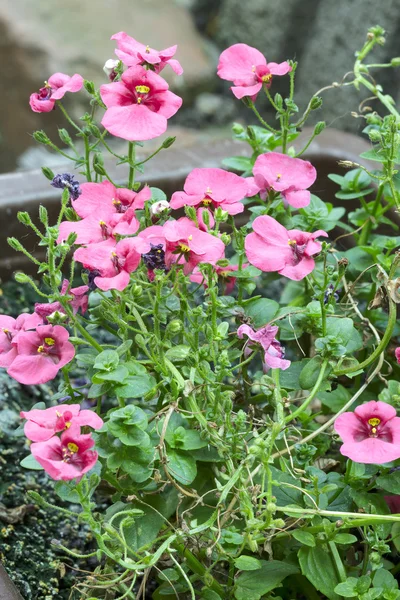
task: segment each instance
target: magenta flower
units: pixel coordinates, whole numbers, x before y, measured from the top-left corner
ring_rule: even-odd
[[[327,233],[321,230],[311,233],[294,230],[287,230],[277,221],[268,215],[257,217],[252,224],[254,232],[249,234],[245,240],[245,247],[246,255],[250,263],[265,272],[277,272],[292,280],[300,280],[312,272],[315,266],[313,256],[321,251],[321,244],[314,239],[319,236],[327,237]]]
[[[35,328],[43,323],[43,319],[37,313],[29,314],[23,313],[15,319],[9,316],[3,315],[0,316],[0,367],[5,368],[9,367],[17,355],[16,341],[20,333]]]
[[[396,416],[396,409],[385,402],[377,401],[370,401],[356,408],[354,412],[346,412],[338,416],[334,425],[335,430],[340,436],[344,442],[340,449],[341,454],[348,457],[355,462],[370,464],[384,464],[400,458],[400,418]]]
[[[76,200],[72,201],[72,205],[75,211],[81,218],[85,218],[94,215],[106,218],[110,216],[123,215],[129,208],[138,209],[143,209],[145,201],[151,199],[151,191],[149,187],[145,186],[141,191],[137,193],[126,188],[117,188],[108,181],[104,181],[101,183],[85,183],[81,185],[81,194]]]
[[[217,74],[222,79],[234,82],[234,85],[231,89],[236,98],[240,99],[246,96],[250,96],[254,102],[263,85],[270,87],[272,83],[273,75],[281,76],[286,74],[293,69],[286,61],[279,64],[275,63],[268,63],[263,54],[256,49],[243,43],[239,43],[229,47],[220,54]]]
[[[145,141],[159,136],[167,130],[167,120],[175,114],[182,104],[182,99],[170,91],[164,79],[152,71],[138,66],[129,68],[122,76],[120,81],[102,85],[100,89],[101,97],[107,108],[102,120],[102,124],[111,134],[129,141]]]
[[[74,346],[68,341],[69,335],[68,331],[62,326],[43,325],[38,327],[33,331],[26,331],[21,333],[16,337],[14,342],[17,349],[17,356],[8,368],[7,373],[21,384],[35,385],[48,382],[53,379],[61,368],[72,360],[75,354]]]
[[[197,168],[192,171],[186,179],[183,192],[179,191],[174,193],[171,199],[170,204],[173,209],[177,209],[186,205],[191,206],[200,206],[214,208],[220,207],[231,215],[235,215],[244,211],[244,205],[240,202],[246,195],[248,188],[246,180],[237,175],[218,168]]]
[[[400,364],[400,347],[397,347],[395,350],[395,356],[398,364]]]
[[[101,428],[103,424],[102,419],[94,412],[90,410],[80,410],[80,404],[73,404],[69,405],[62,405],[45,409],[34,409],[30,411],[21,411],[20,416],[27,420],[24,427],[24,431],[27,438],[34,442],[42,442],[48,440],[56,434],[70,428],[72,424],[80,427],[87,426],[91,427],[96,430]]]
[[[80,75],[76,74],[71,77],[62,73],[56,73],[49,78],[44,87],[40,89],[38,93],[31,94],[29,103],[32,110],[39,113],[45,112],[49,112],[54,109],[56,100],[62,99],[66,92],[76,92],[80,91],[83,85],[83,79]]]
[[[44,469],[53,480],[66,480],[79,479],[96,464],[98,457],[98,453],[90,449],[94,446],[94,441],[91,437],[91,434],[81,435],[79,426],[74,425],[62,433],[61,437],[55,436],[46,441],[31,443],[31,450],[32,454],[37,461]]]
[[[200,263],[207,263],[214,264],[223,257],[225,248],[224,243],[218,238],[208,233],[201,231],[195,227],[192,221],[185,217],[175,221],[169,221],[165,223],[163,227],[166,243],[165,263],[168,268],[175,263],[184,264],[183,270],[185,274],[191,273],[196,265]]]
[[[126,288],[130,280],[130,273],[136,270],[140,263],[142,253],[147,252],[151,245],[139,236],[134,238],[127,238],[122,240],[116,244],[114,240],[110,239],[105,241],[77,249],[74,254],[74,258],[77,262],[81,262],[87,269],[101,273],[94,280],[95,285],[104,291],[115,289],[121,291]]]
[[[135,66],[139,65],[146,66],[150,66],[158,74],[166,65],[170,65],[174,72],[178,75],[182,74],[183,70],[180,64],[177,60],[172,58],[175,54],[177,49],[177,44],[164,50],[158,51],[142,44],[124,32],[119,32],[110,38],[117,41],[118,47],[115,52],[119,59],[127,66]]]
[[[88,305],[88,299],[87,292],[89,291],[89,287],[85,285],[69,289],[68,295],[72,297],[69,301],[69,303],[75,315],[81,309],[82,314],[86,312]],[[35,303],[35,313],[41,317],[46,321],[47,317],[56,311],[65,314],[65,309],[59,301],[49,303]],[[69,280],[64,279],[60,292],[62,296],[66,295],[69,284]]]
[[[253,330],[249,325],[243,324],[238,328],[237,333],[238,336],[241,340],[245,334],[249,339],[244,349],[244,353],[246,357],[249,356],[255,346],[260,345],[264,351],[264,364],[265,370],[272,368],[278,368],[285,370],[290,367],[291,362],[284,359],[284,350],[279,342],[276,338],[279,328],[268,324],[258,330]]]
[[[286,202],[296,208],[301,208],[307,206],[310,201],[310,193],[307,189],[313,184],[316,179],[316,170],[311,163],[298,158],[294,158],[277,152],[270,152],[260,155],[256,160],[253,169],[254,177],[254,181],[260,190],[267,191],[272,190],[280,192]]]

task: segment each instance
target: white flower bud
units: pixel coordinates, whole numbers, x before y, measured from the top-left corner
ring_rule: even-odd
[[[103,70],[109,79],[112,74],[117,67],[119,63],[119,60],[115,59],[108,59],[105,63],[103,69]]]
[[[166,200],[160,200],[160,201],[153,203],[150,207],[150,211],[152,216],[156,216],[159,215],[170,208],[169,202]]]

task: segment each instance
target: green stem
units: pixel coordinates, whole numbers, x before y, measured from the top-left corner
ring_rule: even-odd
[[[208,587],[224,598],[225,591],[222,585],[218,583],[216,579],[210,574],[199,560],[182,544],[176,541],[173,544],[173,546],[178,552],[183,559],[185,559],[186,563],[192,572],[200,576],[207,587]]]
[[[270,131],[275,134],[279,134],[279,131],[273,128],[263,119],[252,101],[251,100],[250,107],[262,125]]]
[[[370,217],[365,224],[362,230],[359,240],[358,245],[363,246],[367,244],[372,227],[373,223],[373,218],[375,218],[378,210],[380,206],[382,196],[384,188],[384,184],[381,184],[378,189],[374,204],[372,208],[372,212],[370,213]]]
[[[86,177],[88,182],[91,182],[92,180],[90,165],[90,149],[89,140],[87,135],[83,135],[85,150],[85,157],[86,173]]]
[[[73,121],[63,106],[61,102],[62,101],[56,101],[57,106],[58,106],[66,119],[75,130],[82,134],[83,132],[81,128]]]
[[[128,153],[129,170],[128,189],[132,190],[133,189],[135,174],[135,151],[136,147],[134,142],[129,142]]]
[[[285,418],[285,424],[297,418],[301,413],[305,411],[318,392],[325,375],[326,368],[328,364],[327,360],[323,362],[323,363],[317,380],[310,394],[302,404],[292,413]]]
[[[334,541],[329,541],[328,544],[331,551],[337,572],[341,582],[345,582],[347,579],[347,575],[341,558],[337,549],[336,545]]]

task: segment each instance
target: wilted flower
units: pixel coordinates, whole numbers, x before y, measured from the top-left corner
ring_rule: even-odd
[[[248,356],[251,352],[253,346],[260,345],[264,351],[264,365],[266,369],[273,368],[278,368],[285,370],[290,367],[291,362],[284,359],[284,350],[279,342],[276,338],[279,328],[276,326],[266,325],[260,329],[254,331],[248,324],[243,324],[238,328],[237,333],[238,336],[241,340],[245,334],[249,339],[244,351],[245,356]]]
[[[74,176],[65,172],[64,174],[59,174],[54,177],[51,185],[56,188],[62,189],[67,188],[69,191],[70,198],[73,200],[77,200],[77,198],[81,195],[82,191],[79,182],[74,180]]]
[[[56,100],[62,99],[66,92],[79,92],[83,85],[83,79],[80,75],[76,74],[71,77],[62,73],[56,73],[49,78],[44,87],[40,89],[38,93],[31,94],[29,103],[32,110],[39,113],[44,112],[49,112],[54,109]]]

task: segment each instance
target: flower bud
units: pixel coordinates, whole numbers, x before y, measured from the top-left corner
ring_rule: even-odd
[[[39,143],[47,145],[50,143],[50,140],[43,130],[39,130],[41,131],[35,131],[33,134],[33,138]]]
[[[31,279],[29,276],[22,272],[16,272],[14,276],[15,280],[19,283],[28,283],[32,280]]]
[[[49,168],[47,167],[42,167],[42,172],[47,179],[52,181],[53,180],[55,176],[53,171]]]
[[[314,133],[315,135],[319,135],[326,127],[326,122],[322,121],[321,121],[317,123],[314,128]]]
[[[381,135],[378,130],[373,129],[372,130],[368,132],[368,136],[372,143],[379,143],[381,140]]]
[[[310,106],[311,110],[315,110],[321,107],[323,102],[322,98],[317,96],[314,96],[310,101]]]
[[[23,249],[24,249],[22,245],[16,238],[12,237],[8,238],[7,237],[7,241],[11,248],[12,248],[17,251],[23,251]]]
[[[45,227],[48,223],[48,212],[46,208],[42,205],[40,205],[39,208],[39,216],[41,223],[45,225]]]
[[[217,261],[217,266],[224,268],[228,266],[229,264],[229,260],[225,258]]]
[[[57,130],[61,141],[65,144],[67,145],[71,145],[72,144],[72,140],[67,130],[63,128]]]
[[[272,524],[273,524],[274,527],[278,529],[283,529],[285,526],[285,521],[282,519],[275,519]]]
[[[142,286],[138,285],[134,285],[132,289],[132,293],[133,297],[139,297],[142,295],[143,291],[143,290]]]
[[[27,211],[18,211],[17,216],[18,221],[22,223],[22,224],[26,226],[30,226],[32,223],[31,219]]]
[[[207,209],[203,209],[201,213],[201,217],[203,221],[207,228],[209,228],[210,224],[210,214],[208,210]]]
[[[245,130],[244,131],[244,127],[240,124],[238,123],[234,123],[232,127],[232,131],[237,135],[243,134]]]
[[[74,245],[75,242],[78,236],[77,235],[75,232],[71,232],[68,236],[66,243],[70,246]]]
[[[277,505],[275,503],[271,502],[269,502],[266,507],[268,512],[273,513],[275,513],[277,509]]]
[[[215,218],[215,220],[220,222],[224,222],[227,220],[228,216],[228,212],[223,210],[221,207],[217,207],[214,214]]]
[[[220,238],[221,240],[225,245],[226,246],[230,244],[231,242],[231,236],[225,233],[222,233]]]
[[[111,81],[114,81],[116,74],[116,69],[118,68],[120,61],[116,59],[108,59],[105,63],[103,69],[104,72]]]
[[[176,138],[176,136],[170,136],[165,139],[162,145],[162,148],[166,149],[170,147],[175,142]]]
[[[345,168],[356,168],[360,166],[359,164],[352,161],[346,160],[340,160],[339,162],[338,160],[338,165]]]
[[[184,209],[185,211],[186,216],[193,221],[196,222],[197,218],[196,211],[194,207],[192,206],[185,205]]]
[[[49,315],[46,316],[47,321],[52,325],[56,325],[65,323],[68,319],[68,315],[59,311],[55,311]]]
[[[101,138],[101,134],[100,130],[95,124],[91,123],[92,124],[88,124],[88,128],[91,134],[92,135],[97,138]]]
[[[391,59],[391,65],[394,67],[399,67],[400,65],[400,57],[395,57]]]
[[[84,80],[84,85],[85,89],[89,94],[93,95],[95,92],[95,87],[93,82],[88,80]]]
[[[153,203],[150,207],[150,212],[152,216],[157,216],[161,214],[170,209],[170,205],[168,201],[166,200],[160,200],[160,201]]]
[[[183,325],[181,321],[177,319],[174,319],[168,324],[167,329],[168,332],[175,335],[176,334],[183,330]]]

